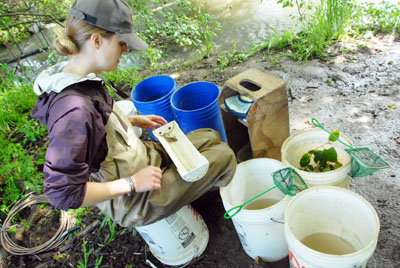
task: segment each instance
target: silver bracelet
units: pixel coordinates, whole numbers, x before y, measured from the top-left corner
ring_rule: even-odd
[[[129,185],[131,190],[128,194],[128,196],[132,196],[135,192],[135,189],[133,180],[131,176],[127,176],[126,178],[126,182],[127,181]]]

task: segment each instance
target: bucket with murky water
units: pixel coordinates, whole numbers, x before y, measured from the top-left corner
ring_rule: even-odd
[[[289,257],[292,267],[321,268],[359,268],[366,267],[368,261],[374,253],[377,243],[380,225],[376,211],[363,197],[349,190],[332,186],[317,186],[303,191],[295,196],[289,203],[285,213],[285,236],[289,246]]]
[[[149,246],[151,252],[159,261],[165,264],[174,266],[179,265],[183,265],[189,263],[192,259],[201,255],[207,246],[209,238],[209,231],[201,215],[189,205],[181,208],[180,210],[166,218],[145,226],[136,227],[136,229]]]
[[[231,218],[241,242],[243,248],[248,255],[254,259],[258,257],[265,261],[270,262],[278,261],[288,255],[288,247],[284,235],[284,227],[283,218],[286,207],[291,197],[282,193],[277,187],[248,204],[235,215]],[[285,167],[281,162],[274,159],[264,158],[256,158],[240,163],[237,167],[235,175],[229,185],[220,189],[220,194],[226,211],[241,204],[266,190],[275,186],[271,173]]]

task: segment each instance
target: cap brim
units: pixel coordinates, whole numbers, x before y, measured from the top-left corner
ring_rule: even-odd
[[[127,42],[129,51],[130,50],[132,49],[137,50],[143,50],[147,49],[148,45],[143,40],[133,33],[124,33],[126,34],[117,33],[115,34],[122,40],[126,42]]]

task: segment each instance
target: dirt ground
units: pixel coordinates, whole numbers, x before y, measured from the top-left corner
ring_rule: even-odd
[[[221,72],[215,71],[215,58],[208,59],[187,69],[162,74],[175,75],[178,87],[196,81],[210,81],[222,87],[225,81],[249,68],[255,68],[268,73],[284,81],[287,85],[289,100],[290,128],[291,134],[312,127],[310,121],[314,116],[327,127],[337,129],[352,140],[355,147],[369,147],[389,163],[392,167],[362,178],[352,178],[350,189],[361,195],[373,205],[380,219],[380,230],[378,244],[374,255],[367,267],[391,268],[400,267],[400,200],[399,196],[400,184],[400,72],[400,43],[389,36],[381,36],[357,43],[342,44],[341,49],[347,52],[339,53],[339,45],[331,50],[332,56],[329,61],[313,60],[306,63],[299,63],[286,59],[281,59],[279,65],[272,65],[261,52],[248,61],[228,68]],[[223,219],[224,210],[218,192],[212,192],[191,204],[203,217],[209,229],[210,235],[208,246],[203,254],[186,267],[239,267],[266,267],[277,268],[290,267],[287,258],[275,263],[257,262],[245,254],[231,220]],[[99,233],[97,229],[101,221],[94,210],[83,221],[88,225],[92,225],[83,236],[78,236],[62,250],[23,257],[0,254],[0,267],[2,262],[5,267],[77,267],[78,260],[83,260],[82,245],[82,238],[85,237],[89,247],[98,248],[97,243],[104,243],[106,232]],[[146,262],[147,258],[157,267],[166,267],[150,254],[146,245],[139,235],[132,236],[132,232],[118,228],[116,238],[96,255],[103,255],[102,267],[150,267]],[[95,258],[93,254],[89,259],[89,267],[94,267]]]

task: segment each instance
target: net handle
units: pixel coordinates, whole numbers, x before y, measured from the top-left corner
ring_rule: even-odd
[[[328,133],[338,141],[344,145],[350,148],[350,149],[354,149],[354,148],[342,141],[337,137],[329,131],[322,126],[316,118],[312,118],[312,122],[315,126],[320,128],[327,132]]]
[[[229,219],[231,218],[240,212],[241,209],[247,204],[251,202],[261,196],[279,186],[281,184],[279,184],[272,187],[265,191],[252,198],[248,200],[242,204],[234,207],[228,210],[224,213],[224,217],[225,219]],[[235,211],[233,214],[229,215],[230,212],[232,212]]]

